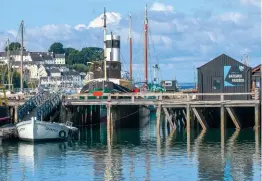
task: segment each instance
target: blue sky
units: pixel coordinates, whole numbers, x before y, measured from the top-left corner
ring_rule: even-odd
[[[194,67],[197,67],[224,53],[240,61],[243,54],[248,52],[250,59],[250,66],[254,66],[260,63],[261,41],[261,35],[260,0],[160,0],[156,1],[152,0],[135,0],[131,1],[115,0],[44,0],[40,1],[24,0],[10,0],[1,2],[1,7],[0,16],[4,20],[0,25],[0,48],[2,51],[7,36],[13,41],[17,38],[17,32],[21,19],[25,21],[26,32],[25,37],[25,44],[27,49],[31,51],[46,51],[53,41],[59,41],[63,43],[65,47],[73,47],[79,49],[90,46],[98,46],[102,47],[103,36],[103,32],[100,26],[102,20],[99,16],[102,14],[104,5],[107,9],[109,22],[108,29],[121,36],[121,55],[124,69],[127,69],[128,57],[128,12],[132,11],[133,21],[134,47],[134,67],[137,78],[143,78],[143,40],[142,31],[143,25],[144,7],[147,2],[149,10],[150,46],[150,55],[149,64],[159,63],[161,68],[161,79],[172,79],[176,77],[180,82],[192,82],[194,78]],[[152,76],[152,69],[149,74]]]

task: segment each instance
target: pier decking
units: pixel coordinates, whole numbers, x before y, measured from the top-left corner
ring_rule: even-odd
[[[172,128],[175,129],[177,120],[173,121],[173,117],[176,113],[176,109],[182,109],[184,114],[181,122],[186,122],[186,126],[189,132],[191,125],[190,127],[191,121],[192,114],[196,118],[203,129],[207,129],[208,125],[205,119],[205,117],[200,109],[211,108],[220,108],[221,124],[220,122],[221,129],[225,129],[225,115],[227,111],[234,124],[237,129],[241,128],[241,125],[239,121],[238,116],[234,110],[234,108],[249,107],[254,108],[255,121],[254,128],[259,128],[260,107],[260,103],[259,94],[256,92],[249,93],[182,93],[141,93],[105,94],[101,97],[95,97],[91,94],[79,94],[64,96],[62,103],[65,106],[77,106],[100,105],[107,105],[109,109],[111,105],[112,106],[135,105],[152,105],[156,107],[157,111],[157,125],[160,125],[160,115],[163,109],[163,111]],[[209,100],[200,100],[204,96],[209,96],[216,97]],[[230,96],[234,96],[234,100],[230,100]],[[111,119],[109,113],[107,120]],[[244,95],[245,99],[242,99]]]

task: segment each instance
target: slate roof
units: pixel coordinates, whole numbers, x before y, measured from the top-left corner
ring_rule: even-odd
[[[68,71],[60,73],[64,76],[77,76],[80,74],[78,72],[74,71]]]
[[[55,58],[65,58],[65,54],[55,54]]]
[[[46,70],[47,73],[50,77],[51,73],[60,73],[60,70],[58,69],[53,68],[55,69],[50,69]]]

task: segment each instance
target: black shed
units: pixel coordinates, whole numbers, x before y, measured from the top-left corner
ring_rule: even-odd
[[[224,54],[222,54],[209,62],[198,68],[198,92],[201,93],[244,93],[251,92],[251,83],[252,69],[240,62]],[[225,100],[243,100],[250,99],[252,96],[241,96],[237,95],[235,96],[225,96]],[[217,100],[221,98],[218,96],[203,96],[199,98],[202,100]]]

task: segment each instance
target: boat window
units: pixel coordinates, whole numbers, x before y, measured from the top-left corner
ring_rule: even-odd
[[[111,67],[111,69],[117,70],[118,69],[118,65],[116,64],[112,64]]]

